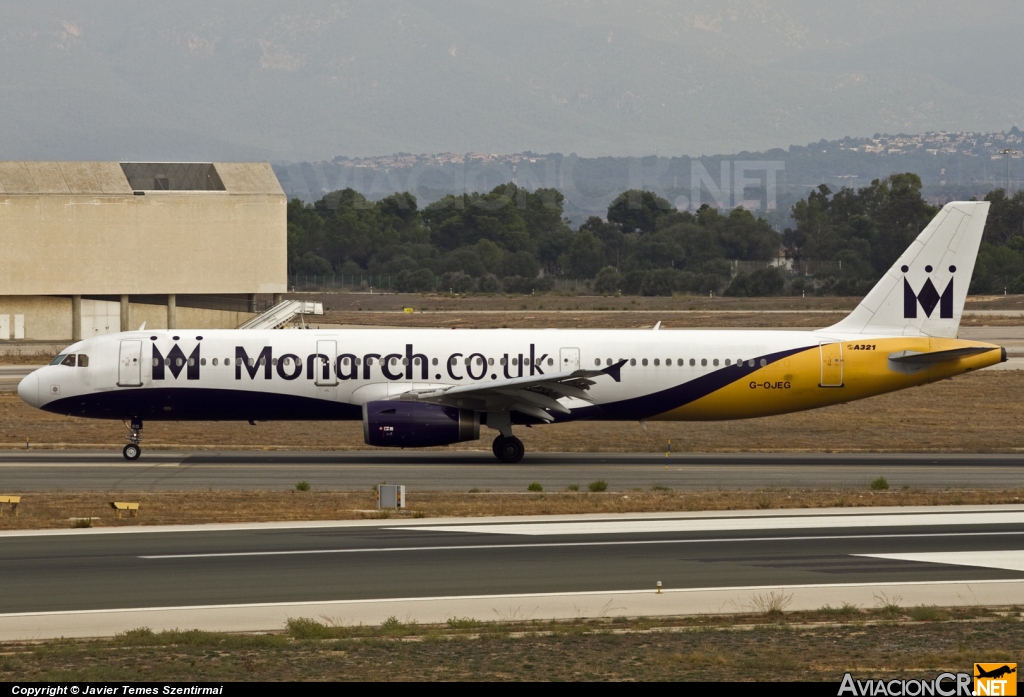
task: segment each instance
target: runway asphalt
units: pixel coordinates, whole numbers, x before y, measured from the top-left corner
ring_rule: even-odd
[[[662,454],[606,453],[529,453],[519,465],[500,464],[490,453],[425,451],[315,451],[191,452],[145,451],[140,461],[126,462],[119,451],[0,451],[0,493],[35,491],[148,491],[206,489],[290,489],[302,479],[319,489],[362,490],[381,482],[405,484],[411,496],[418,490],[467,490],[522,491],[535,480],[551,491],[604,478],[613,492],[659,485],[682,489],[752,489],[770,487],[805,488],[863,488],[876,477],[885,476],[892,488],[993,488],[1024,487],[1024,454],[874,454],[810,453],[672,454],[668,459]]]
[[[722,597],[733,597],[733,606],[719,605],[718,612],[749,611],[772,588],[799,598],[800,602],[839,605],[854,599],[868,605],[889,602],[910,605],[946,592],[946,604],[1009,604],[1020,601],[1024,586],[1024,506],[938,508],[620,515],[490,519],[406,520],[76,530],[0,532],[4,592],[0,596],[0,639],[62,631],[71,636],[116,620],[124,629],[143,621],[177,622],[181,628],[211,621],[204,613],[221,613],[212,624],[251,623],[284,604],[292,615],[330,611],[334,622],[362,621],[372,609],[378,622],[403,610],[421,622],[445,613],[450,617],[520,612],[524,615],[557,599],[575,601],[579,616],[633,612],[637,603],[650,603],[658,581],[663,583],[661,614],[678,614],[680,604],[712,611]],[[611,596],[603,610],[592,602]]]

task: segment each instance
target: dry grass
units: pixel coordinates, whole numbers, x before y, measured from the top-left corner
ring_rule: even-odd
[[[1021,408],[1021,396],[1024,392],[1024,371],[989,371],[856,402],[806,412],[742,421],[710,422],[648,422],[646,431],[634,422],[584,422],[516,429],[528,452],[663,452],[670,438],[674,452],[801,451],[882,451],[1014,452],[1024,448],[1024,412]],[[333,422],[328,429],[318,422],[265,422],[254,426],[232,422],[148,422],[145,429],[144,447],[186,449],[297,449],[296,442],[308,449],[364,449],[361,422]],[[27,437],[34,447],[95,447],[121,449],[125,432],[121,422],[70,418],[46,413],[27,406],[14,393],[0,393],[0,447],[23,448]],[[489,451],[493,433],[484,428],[482,440],[453,445],[449,449]]]
[[[606,311],[535,310],[513,311],[464,311],[418,312],[414,313],[369,311],[331,311],[314,321],[337,325],[436,328],[544,328],[553,326],[570,329],[639,329],[650,328],[660,320],[664,329],[699,328],[729,328],[805,327],[810,329],[828,326],[842,319],[847,312],[812,311],[801,313],[780,312],[770,314],[740,311],[728,312],[622,311],[617,309]],[[1015,324],[1020,324],[1020,318],[1013,318]]]
[[[440,626],[424,626],[392,619],[380,627],[332,627],[310,619],[291,620],[283,633],[248,635],[179,630],[157,633],[142,628],[108,639],[5,643],[0,658],[0,681],[182,681],[501,680],[570,680],[839,681],[847,670],[859,679],[934,679],[941,671],[966,672],[977,661],[1016,661],[1024,639],[1024,626],[1016,609],[960,608],[937,612],[943,619],[917,622],[907,614],[851,608],[841,614],[824,607],[816,612],[650,619],[628,618],[552,622],[488,623],[455,620]]]
[[[761,312],[768,311],[850,311],[862,301],[861,297],[807,297],[787,296],[752,298],[681,295],[670,297],[647,297],[553,293],[533,295],[476,295],[464,296],[428,293],[416,294],[342,293],[293,293],[289,297],[322,302],[327,311],[400,311],[409,306],[417,310],[450,311],[564,310],[695,311],[721,312],[742,311]],[[971,296],[967,298],[965,310],[1006,311],[1024,311],[1024,295],[1000,296]]]
[[[370,491],[185,491],[117,493],[109,492],[45,492],[24,494],[17,518],[8,511],[0,519],[0,530],[74,527],[75,520],[90,519],[92,527],[304,520],[355,520],[397,515],[404,517],[457,517],[772,509],[798,509],[836,507],[963,505],[1018,503],[1024,498],[1024,489],[980,490],[975,489],[874,491],[867,489],[826,489],[804,490],[772,489],[745,491],[676,491],[660,488],[652,491],[565,492],[553,493],[498,493],[418,492],[409,500],[409,508],[399,514],[375,511],[375,494]],[[116,500],[140,502],[139,516],[117,518],[109,502]]]

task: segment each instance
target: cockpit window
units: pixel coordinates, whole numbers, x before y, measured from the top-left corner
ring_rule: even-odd
[[[68,354],[61,363],[61,365],[69,366],[74,367],[76,363],[76,354]]]
[[[85,354],[78,354],[78,367],[88,367],[89,363],[89,357]]]
[[[59,354],[51,361],[49,365],[58,365],[62,363],[66,356],[65,354]]]

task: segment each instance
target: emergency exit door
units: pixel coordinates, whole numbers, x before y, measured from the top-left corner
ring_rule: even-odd
[[[120,343],[119,366],[118,386],[141,386],[141,362],[142,340],[122,340]]]
[[[574,371],[580,369],[580,352],[578,348],[560,348],[560,372],[569,371]]]
[[[314,368],[315,384],[321,387],[334,386],[338,384],[335,362],[337,354],[337,342],[332,340],[317,340],[317,351],[316,364]]]
[[[828,388],[843,387],[843,358],[841,342],[820,343],[821,378],[818,386]]]

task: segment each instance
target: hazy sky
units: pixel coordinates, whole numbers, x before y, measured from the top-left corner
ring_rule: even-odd
[[[942,0],[753,1],[701,0],[465,0],[342,2],[323,0],[140,3],[135,0],[39,0],[0,3],[0,159],[200,160],[328,160],[337,155],[356,156],[405,152],[575,152],[581,155],[708,154],[764,149],[826,138],[930,130],[1003,130],[1024,125],[1024,71],[1020,70],[1024,1],[962,2]]]

